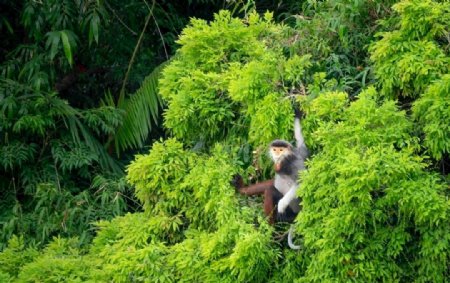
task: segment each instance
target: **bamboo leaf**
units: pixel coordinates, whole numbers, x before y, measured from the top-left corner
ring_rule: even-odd
[[[68,61],[71,66],[73,65],[73,58],[72,51],[69,39],[68,33],[65,31],[61,31],[60,33],[63,45],[64,52],[66,57]]]
[[[92,40],[93,38],[98,45],[99,31],[99,25],[100,19],[98,15],[99,14],[93,14],[90,22],[89,37],[89,46],[92,42]]]

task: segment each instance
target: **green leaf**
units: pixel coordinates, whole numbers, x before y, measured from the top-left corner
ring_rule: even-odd
[[[124,150],[143,146],[144,142],[147,138],[153,123],[157,123],[158,112],[162,105],[161,100],[158,94],[158,81],[161,71],[165,64],[164,63],[152,70],[152,73],[147,76],[139,89],[129,99],[125,99],[123,102],[119,101],[118,107],[125,110],[126,115],[122,125],[117,131],[114,137],[115,146],[117,153],[118,153]]]
[[[64,52],[68,61],[71,66],[73,65],[73,58],[71,46],[68,33],[64,30],[60,32],[60,33],[63,45]]]
[[[100,19],[98,15],[97,13],[93,14],[90,22],[89,37],[89,45],[91,45],[92,41],[93,38],[98,45],[99,29],[99,25]]]
[[[50,46],[50,59],[53,60],[58,50],[60,39],[60,33],[58,32],[49,32],[45,35],[47,36],[46,48],[49,48]]]

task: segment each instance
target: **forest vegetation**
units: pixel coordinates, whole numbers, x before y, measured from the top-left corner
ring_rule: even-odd
[[[188,1],[113,0],[0,1],[0,282],[450,282],[450,2],[443,0],[276,0]],[[284,238],[290,224],[269,225],[259,199],[238,195],[231,181],[239,173],[248,184],[272,178],[274,173],[266,148],[273,139],[293,140],[293,107],[299,107],[305,115],[301,122],[311,156],[299,178],[302,209],[293,224],[298,251],[289,249]]]

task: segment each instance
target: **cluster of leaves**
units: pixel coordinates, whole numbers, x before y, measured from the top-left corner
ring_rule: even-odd
[[[408,101],[415,99],[412,109],[413,115],[419,127],[423,133],[423,145],[427,153],[437,160],[446,160],[450,152],[450,130],[448,121],[450,116],[449,84],[450,58],[449,50],[450,42],[448,37],[450,30],[450,3],[446,1],[441,2],[435,1],[419,1],[412,0],[399,3],[392,7],[400,14],[394,30],[388,32],[380,33],[381,39],[373,44],[370,49],[377,79],[381,89],[380,93],[384,96],[397,98]],[[442,170],[445,171],[445,161]]]
[[[229,12],[223,11],[215,16],[215,21],[210,25],[204,20],[195,19],[183,32],[178,42],[181,46],[176,57],[163,71],[163,77],[160,81],[160,93],[167,102],[168,108],[164,115],[164,125],[177,137],[193,144],[199,142],[210,145],[230,137],[248,140],[256,146],[265,145],[276,137],[286,138],[291,137],[292,126],[290,122],[292,118],[291,104],[286,95],[289,91],[298,88],[298,78],[305,74],[310,65],[309,56],[295,56],[290,59],[285,58],[282,47],[278,42],[283,33],[283,26],[276,26],[271,21],[271,14],[266,14],[262,19],[254,13],[250,14],[246,22],[233,18]]]
[[[430,153],[435,159],[440,160],[445,155],[449,156],[450,152],[450,99],[449,95],[450,91],[450,74],[446,74],[440,79],[431,84],[422,96],[414,104],[413,109],[413,113],[415,117],[419,122],[422,127],[425,137],[423,143]]]
[[[404,111],[398,111],[394,101],[377,102],[377,94],[373,87],[360,94],[358,100],[336,113],[334,101],[341,101],[341,106],[347,99],[337,92],[321,97],[329,103],[312,104],[307,107],[308,114],[305,122],[313,130],[311,134],[315,144],[322,149],[309,164],[309,169],[303,174],[300,193],[303,208],[297,219],[298,232],[304,236],[304,252],[311,258],[301,282],[321,282],[331,280],[345,281],[356,280],[361,282],[390,281],[444,282],[448,276],[448,263],[450,259],[449,214],[450,205],[445,194],[446,185],[438,175],[425,171],[428,165],[417,155],[418,139],[411,135],[413,124],[406,116]]]
[[[127,193],[129,186],[121,178],[120,169],[116,161],[111,158],[100,142],[102,136],[113,132],[122,119],[122,113],[117,109],[105,106],[93,109],[80,110],[72,107],[54,93],[22,88],[8,80],[4,80],[5,84],[1,88],[4,97],[0,101],[1,132],[0,163],[1,181],[3,185],[1,206],[2,222],[2,243],[5,244],[7,239],[14,233],[25,233],[31,241],[45,242],[49,236],[58,233],[79,234],[82,241],[89,233],[89,223],[103,216],[111,217],[123,213],[127,208],[127,203],[123,195]],[[102,179],[104,184],[98,184]]]
[[[101,219],[109,219],[135,208],[129,185],[125,183],[123,166],[127,158],[123,152],[142,148],[148,140],[154,125],[158,123],[161,101],[157,93],[157,81],[162,67],[158,67],[175,49],[174,39],[191,15],[185,11],[201,2],[188,5],[137,1],[132,1],[124,5],[122,1],[93,1],[89,0],[39,1],[28,1],[3,3],[0,13],[2,44],[0,51],[0,173],[0,249],[13,234],[24,234],[26,241],[46,242],[56,235],[67,236],[78,235],[80,241],[86,244],[92,235],[92,222]],[[210,9],[216,9],[217,3],[203,3]]]
[[[367,45],[373,41],[375,33],[378,28],[378,19],[385,19],[389,22],[391,15],[390,7],[397,0],[329,0],[325,1],[309,0],[302,3],[302,13],[292,15],[284,21],[294,28],[289,31],[289,36],[284,44],[291,53],[311,54],[316,71],[324,72],[328,78],[333,78],[337,80],[340,89],[346,91],[353,96],[374,81],[371,65],[367,55]]]
[[[140,155],[128,168],[128,181],[135,186],[137,198],[143,203],[144,212],[124,215],[109,222],[103,221],[98,224],[100,230],[87,254],[80,257],[84,260],[92,260],[92,268],[85,272],[91,281],[144,281],[146,277],[156,281],[260,281],[269,276],[274,270],[273,260],[279,258],[280,248],[272,239],[273,228],[268,225],[253,200],[250,207],[243,206],[241,202],[247,202],[237,197],[230,183],[233,175],[244,170],[240,168],[239,154],[234,154],[239,147],[238,140],[250,140],[257,145],[263,144],[280,133],[276,128],[263,136],[256,129],[250,130],[243,127],[232,127],[237,120],[227,120],[229,132],[235,132],[235,144],[230,147],[219,145],[210,148],[213,143],[225,138],[223,134],[211,135],[204,148],[210,154],[203,154],[184,149],[183,144],[173,139],[154,144],[149,155]],[[208,95],[204,95],[205,84],[192,88],[198,78],[211,77],[218,80],[221,69],[215,67],[217,73],[197,71],[194,83],[189,84],[186,76],[191,76],[190,71],[174,67],[187,63],[183,47],[206,41],[186,41],[180,50],[180,54],[166,69],[161,85],[163,95],[170,94],[167,89],[176,86],[176,81],[169,81],[168,76],[186,81],[177,91],[187,99],[197,96],[198,101],[207,103],[217,97],[234,104],[235,111],[247,125],[251,125],[250,119],[260,106],[272,107],[275,114],[278,102],[286,104],[284,111],[278,111],[277,123],[283,124],[284,136],[292,135],[292,115],[290,101],[282,97],[288,92],[281,83],[283,78],[295,87],[296,73],[308,67],[308,57],[294,57],[288,61],[282,54],[282,49],[275,45],[277,36],[282,27],[274,24],[268,14],[264,20],[253,14],[245,22],[232,18],[228,12],[221,12],[211,25],[197,19],[185,33],[200,36],[215,36],[209,52],[216,53],[215,47],[221,45],[228,49],[220,51],[227,56],[223,74],[228,74],[229,87],[225,88],[223,94],[211,91]],[[203,127],[196,132],[180,132],[179,137],[190,145],[217,122],[206,115],[201,117],[212,121],[207,129],[200,119],[191,119],[191,123],[199,123]],[[24,278],[39,266],[40,257],[23,266],[17,278]],[[267,77],[258,76],[258,68],[271,68],[274,62],[282,71],[267,72]],[[273,125],[276,115],[261,113],[260,120]],[[222,43],[217,44],[217,30],[228,32]],[[240,82],[251,81],[244,87],[231,83],[231,76]],[[259,38],[266,38],[274,47],[260,43]],[[197,60],[208,57],[191,55],[190,60]],[[215,66],[223,62],[223,56],[217,56]],[[232,33],[233,27],[239,29],[241,35]],[[210,33],[200,33],[198,29],[210,29]],[[68,262],[81,256],[69,255]],[[169,100],[169,112],[176,106]],[[214,111],[220,111],[221,104],[217,102]],[[209,82],[206,86],[214,86],[216,82]],[[56,268],[53,277],[61,273]],[[197,63],[199,69],[204,69],[203,64]],[[258,94],[259,88],[268,90]],[[234,49],[236,55],[227,54]],[[183,127],[200,127],[187,124]],[[177,96],[167,96],[179,101]],[[167,113],[166,123],[171,119]],[[15,273],[4,271],[14,277]],[[87,280],[84,276],[78,280]],[[176,124],[172,129],[175,133]]]
[[[81,252],[79,248],[79,240],[75,238],[56,238],[42,250],[39,251],[34,247],[25,248],[22,238],[13,237],[9,242],[8,248],[0,255],[0,262],[3,263],[0,269],[0,278],[4,279],[4,282],[10,282],[14,280],[18,282],[61,282],[65,281],[74,282],[85,282],[88,277],[90,267],[90,263],[81,256]],[[20,270],[11,266],[11,264],[17,264],[24,267]],[[20,254],[19,258],[16,254]]]
[[[254,226],[256,208],[240,208],[239,200],[229,181],[239,168],[223,147],[216,146],[210,155],[197,154],[183,148],[181,143],[171,138],[162,143],[155,143],[149,155],[141,155],[129,166],[128,180],[136,186],[137,193],[145,208],[144,212],[124,215],[109,221],[98,222],[99,231],[88,253],[83,255],[73,245],[77,240],[55,239],[38,257],[36,249],[26,249],[14,239],[6,250],[0,254],[0,262],[13,261],[3,266],[0,274],[6,278],[15,276],[19,281],[28,282],[28,278],[58,281],[65,276],[73,280],[99,282],[115,281],[113,282],[145,281],[151,279],[152,282],[217,282],[246,281],[259,282],[268,276],[273,269],[272,262],[280,253],[278,246],[274,245],[271,237],[273,230],[259,212],[257,220],[260,227]],[[20,253],[22,257],[13,257],[14,253]],[[155,198],[159,199],[158,203],[153,202]]]
[[[450,64],[449,50],[450,42],[448,38],[450,17],[450,5],[446,0],[441,3],[430,0],[424,1],[412,0],[400,2],[392,7],[400,15],[397,25],[397,29],[379,34],[382,38],[370,47],[371,59],[374,63],[376,79],[381,88],[381,94],[390,97],[415,97],[424,92],[431,82],[439,78],[444,74],[448,73]]]

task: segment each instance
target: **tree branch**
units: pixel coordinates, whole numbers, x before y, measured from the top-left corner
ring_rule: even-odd
[[[151,18],[152,18],[154,6],[155,4],[155,0],[153,0],[151,9],[150,10],[149,15],[148,15],[144,26],[141,32],[140,36],[136,45],[129,63],[127,71],[124,78],[117,105],[121,105],[124,99],[125,95],[125,88],[127,83],[131,68],[133,64],[138,50],[142,42],[143,36],[144,38],[144,33],[148,25]]]

